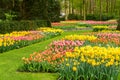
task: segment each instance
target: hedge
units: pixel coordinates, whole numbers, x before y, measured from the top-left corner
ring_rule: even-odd
[[[26,20],[28,21],[1,21],[0,24],[0,33],[4,34],[5,33],[9,33],[13,31],[23,31],[34,30],[40,27],[46,27],[50,26],[50,22],[44,20],[40,20],[30,21]]]

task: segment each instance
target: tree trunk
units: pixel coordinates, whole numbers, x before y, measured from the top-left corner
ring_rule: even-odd
[[[15,4],[15,0],[12,0],[12,5],[14,9]]]
[[[89,1],[91,0],[84,0],[86,1],[85,6],[86,4],[86,15],[89,14],[90,11],[89,10],[90,5],[89,7],[90,2]]]
[[[73,2],[73,0],[71,2],[72,10],[72,14],[74,14]]]
[[[106,13],[108,13],[108,2],[110,1],[106,0]]]
[[[83,0],[83,17],[85,21],[86,19],[86,0]]]
[[[102,0],[100,0],[100,20],[102,20]]]
[[[91,15],[92,9],[92,0],[89,0],[89,12]]]
[[[64,4],[65,8],[64,11],[65,9],[65,20],[67,20],[67,0],[64,0]]]
[[[113,8],[113,15],[117,14],[116,13],[115,8],[116,10],[116,0],[114,0],[114,1],[113,5],[114,3]]]
[[[109,8],[109,14],[111,11],[111,0],[109,0],[108,6]]]
[[[68,0],[69,6],[69,15],[71,12],[71,6],[70,8],[71,4],[70,6],[70,0]]]
[[[44,18],[47,22],[48,27],[51,27],[51,21],[48,15],[48,6],[49,8],[48,4],[48,0],[44,1],[46,0],[42,0],[45,5],[44,8],[44,16],[45,14]]]
[[[92,13],[97,14],[98,14],[97,9],[97,0],[94,0],[94,12]]]
[[[94,11],[95,1],[93,0],[91,2],[92,12],[91,10],[92,14],[94,14]]]
[[[19,1],[19,5],[21,17],[25,16],[23,14],[23,9],[22,4],[23,6],[23,1]]]

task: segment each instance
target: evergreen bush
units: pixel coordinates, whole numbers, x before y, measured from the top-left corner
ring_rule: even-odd
[[[9,33],[13,31],[23,31],[34,30],[40,27],[45,27],[46,25],[46,27],[50,25],[50,22],[49,21],[41,20],[37,20],[31,21],[29,20],[25,21],[27,20],[23,21],[1,21],[0,24],[0,33],[4,33],[2,34],[7,33]]]

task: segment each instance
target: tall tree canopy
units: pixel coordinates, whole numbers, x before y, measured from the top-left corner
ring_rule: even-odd
[[[60,5],[58,0],[0,0],[0,13],[1,15],[2,13],[2,18],[0,14],[0,16],[1,19],[4,19],[5,17],[4,13],[8,13],[13,14],[13,13],[17,15],[18,17],[18,19],[32,20],[35,19],[33,20],[37,19],[44,20],[59,21],[60,9]]]
[[[66,15],[72,14],[76,14],[82,16],[83,16],[84,20],[88,17],[85,16],[93,16],[91,15],[99,17],[99,20],[102,20],[102,18],[112,17],[112,16],[116,18],[118,18],[119,14],[119,10],[120,6],[119,7],[120,3],[120,0],[60,0],[62,5],[62,12],[66,13]],[[63,6],[65,5],[68,7]],[[108,17],[103,17],[106,16]]]

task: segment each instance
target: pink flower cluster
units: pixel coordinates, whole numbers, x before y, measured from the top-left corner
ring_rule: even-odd
[[[118,33],[98,33],[97,36],[99,37],[112,38],[120,38],[120,34]]]
[[[38,32],[31,32],[30,34],[23,36],[14,37],[14,35],[12,38],[17,41],[18,40],[28,40],[29,41],[39,39],[44,37]]]
[[[76,40],[75,41],[71,40],[58,40],[60,41],[55,41],[50,44],[49,47],[50,45],[50,50],[54,53],[58,53],[65,54],[66,51],[73,51],[74,47],[81,46],[84,44],[84,41]]]
[[[117,28],[117,24],[116,26],[109,26],[109,29],[116,29]]]
[[[89,24],[94,25],[104,24],[102,25],[106,24],[117,24],[117,22],[115,21],[95,21],[89,20],[87,21],[80,21],[80,22]]]
[[[94,35],[98,36],[99,37],[95,40],[91,42],[93,42],[97,43],[100,42],[106,44],[108,44],[110,42],[111,44],[111,42],[117,45],[120,45],[120,33],[99,33]]]
[[[82,23],[94,25],[102,25],[100,24],[104,25],[108,25],[108,24],[112,25],[116,25],[117,23],[117,21],[97,21],[89,20],[85,21],[81,20],[75,21],[77,20],[70,20],[68,21],[64,21],[64,23],[57,23],[59,22],[52,23],[52,26],[67,26],[72,24],[70,23],[74,24],[72,23]]]
[[[73,23],[61,23],[55,22],[57,23],[52,23],[52,26],[69,26]]]

